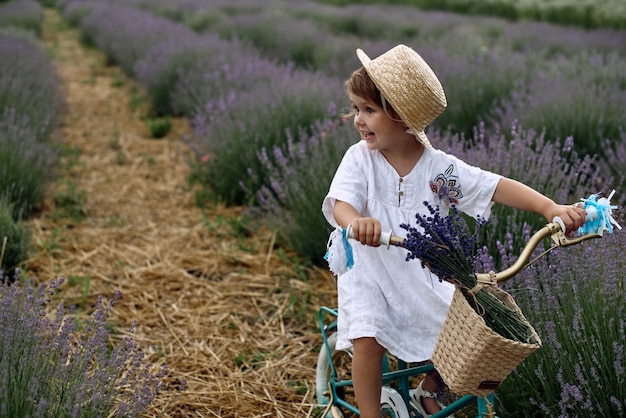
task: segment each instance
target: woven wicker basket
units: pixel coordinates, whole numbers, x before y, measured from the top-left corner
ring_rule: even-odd
[[[493,392],[518,364],[541,346],[541,340],[531,325],[525,318],[533,343],[520,343],[503,337],[489,328],[484,321],[469,304],[461,291],[456,288],[450,308],[434,349],[432,360],[438,372],[451,391],[458,394],[473,394],[479,396],[485,396]],[[483,290],[492,292],[509,306],[521,313],[521,311],[511,296],[500,288],[490,287]]]

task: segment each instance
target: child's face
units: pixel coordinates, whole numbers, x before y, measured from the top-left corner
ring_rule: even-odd
[[[391,119],[387,114],[383,108],[370,100],[351,94],[349,94],[354,113],[354,126],[359,132],[362,139],[366,141],[368,148],[384,151],[392,151],[395,146],[399,146],[403,139],[409,138],[415,142],[415,136],[406,133],[407,128],[404,123]]]

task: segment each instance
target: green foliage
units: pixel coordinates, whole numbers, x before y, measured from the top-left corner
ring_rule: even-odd
[[[92,276],[90,275],[84,276],[80,276],[68,275],[68,285],[73,286],[78,286],[82,287],[81,296],[78,302],[78,305],[84,305],[89,294]]]
[[[21,220],[19,216],[16,218],[13,204],[7,202],[6,198],[0,198],[0,271],[9,272],[28,258],[28,252],[30,248],[30,241],[31,235],[30,230]]]
[[[166,116],[165,117],[147,118],[146,122],[148,129],[152,138],[162,138],[166,136],[170,132],[172,128],[172,122],[170,117]]]
[[[64,188],[59,190],[54,193],[53,197],[55,205],[55,210],[53,217],[57,219],[64,218],[69,218],[72,222],[76,223],[86,218],[86,214],[84,210],[85,192],[78,189],[76,183],[70,181],[65,183]]]
[[[135,111],[145,107],[149,104],[149,98],[146,92],[138,87],[133,85],[130,90],[130,96],[128,104],[130,110]]]
[[[221,21],[223,17],[221,13],[217,12],[210,11],[206,12],[200,11],[192,11],[182,14],[180,21],[184,24],[192,29],[197,32],[207,32],[211,30]]]
[[[215,234],[218,238],[228,236],[233,236],[241,238],[249,237],[251,228],[250,225],[251,219],[245,215],[234,217],[225,217],[219,214],[218,214],[209,219],[205,215],[203,218],[203,223],[208,230]]]

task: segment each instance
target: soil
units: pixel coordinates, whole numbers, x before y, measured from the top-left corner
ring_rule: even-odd
[[[183,139],[190,129],[186,119],[172,119],[173,129],[164,139],[151,139],[146,123],[149,102],[140,86],[119,68],[109,64],[101,52],[81,45],[79,32],[65,24],[56,10],[46,9],[42,41],[52,57],[61,81],[67,105],[56,140],[61,144],[62,154],[58,175],[37,215],[30,221],[35,249],[27,264],[26,274],[41,281],[65,277],[59,296],[88,315],[98,295],[110,297],[119,289],[123,295],[109,317],[119,331],[112,336],[112,342],[120,341],[135,319],[138,325],[133,336],[155,367],[168,364],[167,388],[158,395],[146,416],[171,417],[302,417],[315,415],[314,379],[317,350],[321,342],[316,320],[317,307],[335,303],[335,282],[327,270],[302,265],[290,250],[275,245],[275,231],[254,227],[242,207],[225,207],[216,203],[200,208],[196,203],[196,188],[189,185],[188,150]],[[187,388],[178,390],[183,379]]]

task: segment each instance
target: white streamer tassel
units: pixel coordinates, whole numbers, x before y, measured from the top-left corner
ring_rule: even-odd
[[[327,243],[327,251],[324,257],[327,261],[331,272],[337,276],[341,275],[350,269],[354,263],[352,252],[352,248],[347,238],[347,229],[341,228],[339,227],[332,232]]]

